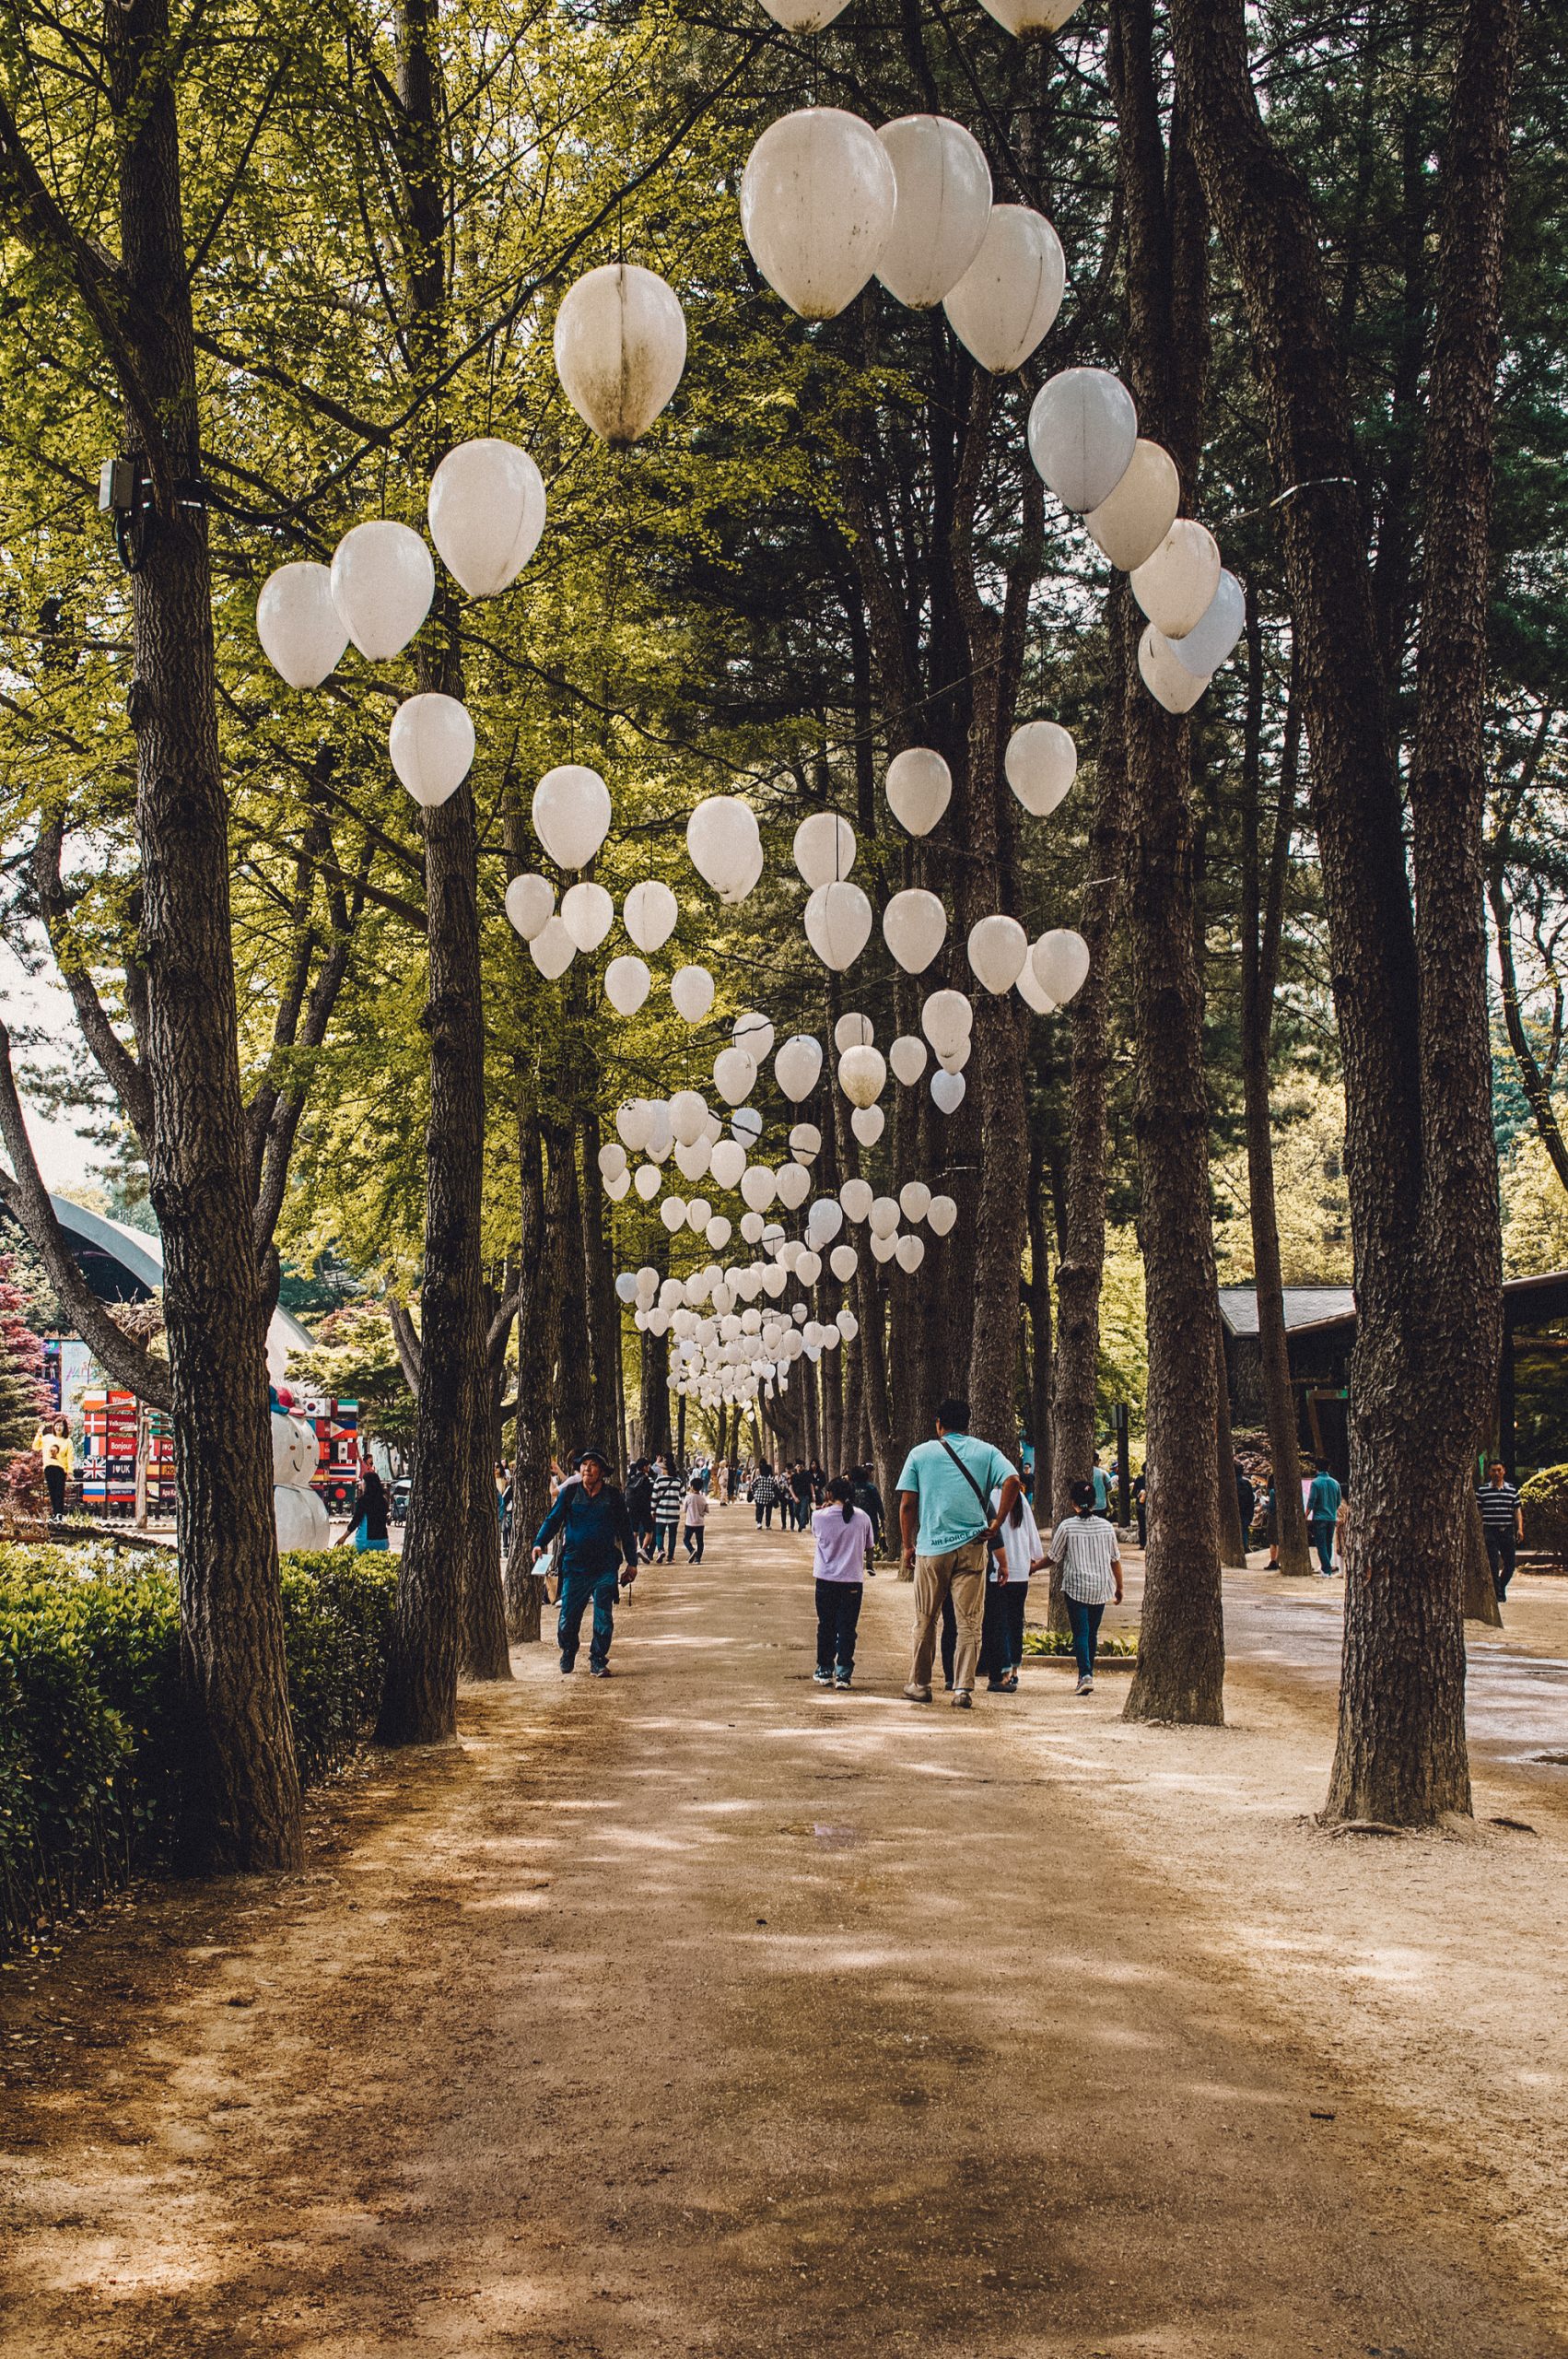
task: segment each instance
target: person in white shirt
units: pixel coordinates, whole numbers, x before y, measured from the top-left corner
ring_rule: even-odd
[[[695,1473],[687,1487],[682,1508],[682,1526],[687,1560],[699,1563],[702,1559],[706,1522],[708,1512],[708,1503]]]
[[[1093,1692],[1093,1672],[1098,1628],[1106,1603],[1122,1601],[1123,1582],[1118,1539],[1110,1522],[1095,1512],[1094,1486],[1083,1481],[1071,1486],[1075,1513],[1058,1525],[1050,1543],[1049,1560],[1063,1567],[1062,1590],[1069,1614],[1079,1672],[1076,1693],[1083,1695]]]
[[[1000,1526],[1004,1550],[990,1560],[977,1667],[990,1692],[1017,1693],[1022,1661],[1024,1617],[1031,1575],[1046,1565],[1045,1548],[1029,1499],[1021,1492]],[[1001,1495],[999,1487],[991,1492],[990,1505],[993,1515],[999,1511]]]

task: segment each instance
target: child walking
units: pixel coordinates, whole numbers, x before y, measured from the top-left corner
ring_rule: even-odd
[[[827,1503],[812,1514],[815,1547],[813,1570],[817,1623],[817,1656],[814,1683],[848,1690],[852,1681],[857,1628],[868,1561],[875,1546],[872,1527],[866,1512],[853,1504],[850,1483],[839,1475],[827,1485]]]
[[[705,1526],[708,1512],[708,1501],[697,1476],[695,1473],[690,1479],[682,1509],[682,1528],[687,1560],[695,1563],[702,1561],[705,1534]]]

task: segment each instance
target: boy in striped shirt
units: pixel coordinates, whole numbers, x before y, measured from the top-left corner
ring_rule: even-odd
[[[1523,1522],[1518,1490],[1508,1479],[1506,1466],[1501,1461],[1492,1461],[1488,1470],[1488,1483],[1478,1492],[1483,1533],[1499,1603],[1505,1600],[1508,1585],[1515,1572],[1518,1540],[1523,1537]]]

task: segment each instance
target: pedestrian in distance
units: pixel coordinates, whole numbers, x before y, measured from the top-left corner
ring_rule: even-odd
[[[853,1501],[868,1517],[872,1528],[874,1550],[880,1550],[883,1544],[885,1531],[885,1509],[881,1492],[875,1482],[872,1469],[863,1464],[851,1469],[849,1478]]]
[[[808,1528],[813,1507],[813,1486],[812,1473],[804,1461],[799,1461],[789,1480],[794,1504],[794,1528],[803,1532]]]
[[[1131,1494],[1138,1532],[1138,1543],[1141,1550],[1147,1549],[1147,1474],[1141,1469],[1132,1485]]]
[[[60,1416],[40,1427],[33,1445],[41,1460],[48,1496],[50,1520],[58,1521],[64,1518],[66,1486],[73,1465],[73,1450],[68,1419]]]
[[[338,1545],[352,1543],[357,1553],[377,1553],[388,1551],[388,1503],[384,1485],[374,1465],[367,1460],[362,1467],[347,1528]]]
[[[1254,1486],[1241,1461],[1237,1459],[1233,1462],[1244,1555],[1250,1536],[1256,1510],[1256,1495]]]
[[[678,1476],[659,1461],[653,1481],[652,1508],[655,1530],[652,1562],[673,1563],[677,1533],[680,1527],[685,1493]]]
[[[1092,1459],[1090,1478],[1094,1488],[1095,1511],[1108,1517],[1111,1489],[1109,1473],[1100,1466],[1098,1452]]]
[[[556,1534],[560,1533],[560,1595],[557,1628],[561,1672],[566,1676],[574,1671],[584,1613],[592,1604],[590,1671],[596,1678],[609,1676],[608,1658],[614,1634],[614,1614],[623,1563],[628,1590],[638,1569],[638,1548],[627,1513],[625,1495],[610,1479],[613,1465],[605,1452],[591,1447],[580,1455],[580,1480],[563,1486],[533,1541],[532,1555],[536,1564]]]
[[[776,1495],[774,1479],[769,1462],[765,1460],[758,1461],[752,1479],[750,1493],[755,1508],[756,1528],[771,1527],[772,1511]]]
[[[1504,1602],[1515,1569],[1517,1544],[1524,1535],[1520,1494],[1509,1479],[1505,1465],[1500,1461],[1490,1463],[1487,1483],[1479,1493],[1483,1535],[1498,1602]]]
[[[1333,1578],[1336,1533],[1342,1516],[1343,1500],[1340,1485],[1326,1466],[1318,1464],[1309,1485],[1305,1505],[1310,1536],[1317,1553],[1322,1578]]]
[[[816,1665],[813,1676],[816,1684],[848,1690],[852,1683],[858,1624],[872,1537],[869,1517],[854,1504],[848,1479],[839,1475],[826,1485],[826,1502],[813,1512],[812,1524],[815,1543],[813,1567],[817,1630]]]
[[[986,1678],[988,1692],[1016,1694],[1023,1658],[1024,1616],[1032,1575],[1046,1566],[1045,1548],[1029,1499],[1021,1491],[1008,1514],[1000,1520],[1002,1551],[990,1556],[985,1601],[978,1670]],[[1000,1510],[1000,1490],[993,1492],[990,1504],[994,1514]]]
[[[1273,1473],[1270,1466],[1263,1494],[1262,1515],[1263,1536],[1270,1551],[1265,1569],[1280,1570],[1279,1539],[1278,1493]]]
[[[688,1561],[699,1563],[702,1559],[705,1536],[705,1527],[710,1504],[695,1472],[688,1485],[682,1508],[682,1532]]]
[[[903,1567],[913,1572],[915,1583],[914,1642],[910,1675],[903,1692],[911,1702],[931,1701],[930,1675],[943,1604],[951,1598],[955,1622],[953,1707],[969,1710],[982,1628],[987,1555],[992,1547],[1000,1548],[1000,1523],[1010,1514],[1021,1490],[1017,1471],[997,1449],[968,1435],[969,1407],[965,1401],[950,1395],[938,1408],[935,1438],[911,1449],[897,1481]],[[994,1492],[1000,1503],[994,1514],[989,1502]]]
[[[653,1547],[654,1525],[652,1507],[653,1479],[650,1467],[646,1461],[638,1460],[630,1468],[625,1494],[628,1516],[643,1561],[650,1560]]]
[[[1093,1692],[1094,1661],[1099,1626],[1106,1603],[1123,1600],[1123,1584],[1119,1545],[1114,1526],[1096,1511],[1093,1484],[1080,1481],[1070,1487],[1075,1513],[1057,1525],[1048,1552],[1049,1562],[1062,1566],[1062,1594],[1067,1606],[1079,1675],[1076,1692],[1082,1696]]]

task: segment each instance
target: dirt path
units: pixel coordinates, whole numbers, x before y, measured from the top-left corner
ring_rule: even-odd
[[[467,1696],[462,1749],[373,1765],[335,1801],[308,1876],[277,1885],[170,1895],[117,1913],[12,2003],[6,2057],[7,2354],[536,2354],[542,2359],[893,2353],[959,2359],[1563,2358],[1546,2262],[1533,2274],[1467,2199],[1465,2179],[1328,2046],[1259,1979],[1237,1926],[1268,1893],[1211,1889],[1203,1846],[1183,1856],[1191,1778],[1223,1778],[1261,1732],[1212,1734],[1200,1773],[1189,1733],[1119,1731],[1119,1684],[1080,1705],[1055,1670],[967,1717],[898,1700],[910,1591],[883,1577],[868,1595],[860,1689],[848,1697],[812,1687],[806,1544],[718,1514],[706,1566],[649,1575],[619,1629],[614,1681],[560,1680],[547,1649],[520,1652],[517,1687]],[[1269,1801],[1273,1865],[1347,1859]]]

